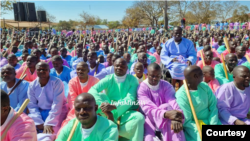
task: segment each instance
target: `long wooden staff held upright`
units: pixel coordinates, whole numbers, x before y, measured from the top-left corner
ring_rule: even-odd
[[[198,119],[194,108],[190,94],[186,80],[183,80],[184,85],[188,99],[191,109],[195,122],[201,139],[202,141],[202,134],[201,129],[199,125]]]
[[[203,54],[203,52],[204,51],[200,50],[201,57],[203,65],[204,67],[206,65],[205,62]]]
[[[226,78],[228,79],[227,69],[225,63],[223,54],[221,54],[221,58],[224,70]]]

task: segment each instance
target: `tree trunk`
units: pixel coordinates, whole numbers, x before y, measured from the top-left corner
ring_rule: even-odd
[[[164,29],[167,30],[168,30],[168,22],[167,9],[168,8],[167,1],[165,1],[164,4],[164,11],[163,9],[164,14],[163,12],[164,18]]]

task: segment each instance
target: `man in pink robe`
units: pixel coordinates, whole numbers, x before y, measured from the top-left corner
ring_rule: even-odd
[[[235,50],[237,45],[236,41],[233,41],[229,42],[230,53],[234,53],[235,53]],[[227,50],[226,50],[222,53],[224,57],[225,60],[225,57],[228,53],[229,55],[229,51]]]
[[[37,133],[35,125],[33,120],[25,114],[23,112],[15,121],[8,130],[8,131],[4,139],[1,140],[4,141],[37,141],[37,137],[36,135]],[[9,97],[5,91],[1,90],[1,132],[1,138],[8,125],[16,114],[17,114],[11,106],[10,108],[10,102]]]
[[[179,107],[176,101],[175,95],[175,91],[171,84],[163,80],[160,80],[162,74],[161,69],[159,65],[155,63],[148,65],[148,78],[141,83],[138,88],[137,95],[138,93],[138,100],[143,113],[145,115],[144,134],[144,141],[152,141],[156,139],[156,138],[161,139],[161,138],[165,141],[185,141],[184,131],[182,131],[183,127],[184,117],[182,111]],[[177,118],[170,118],[174,115]],[[162,135],[154,135],[158,132],[158,133]],[[172,130],[170,129],[172,125]]]
[[[213,56],[213,57],[217,57],[220,58],[220,56],[218,52],[217,53],[216,49],[210,47],[210,45],[205,45],[203,50],[202,48],[201,52],[199,51],[197,53],[197,57],[200,58],[201,58],[201,54],[202,51],[203,57],[204,59],[205,57],[205,52],[210,50],[211,52],[212,50]]]
[[[161,46],[159,46],[156,48],[156,52],[152,55],[156,58],[156,62],[154,63],[157,63],[159,66],[161,63],[160,55],[161,53]]]
[[[214,68],[211,66],[204,66],[202,69],[204,79],[203,77],[203,81],[205,81],[211,89],[214,94],[219,87],[220,87],[220,83],[219,82],[215,77],[214,72]]]
[[[69,82],[69,93],[67,99],[69,108],[69,112],[66,118],[62,123],[61,127],[57,135],[59,135],[60,131],[71,119],[75,118],[75,114],[74,103],[76,97],[82,93],[84,93],[88,92],[90,88],[99,82],[99,79],[96,78],[90,75],[88,75],[89,69],[88,65],[84,62],[79,62],[76,69],[77,73],[77,77],[72,78]]]
[[[213,57],[213,52],[211,51],[207,51],[203,54],[205,54],[204,57],[205,66],[211,66],[213,69],[217,63],[218,64],[220,63],[214,60],[213,59],[214,55]],[[198,66],[202,69],[204,66],[202,60],[201,60],[197,63],[197,67]]]
[[[20,79],[20,78],[22,74],[26,74],[27,76],[23,79],[25,80],[29,82],[30,82],[34,81],[37,77],[37,73],[35,68],[37,63],[38,63],[37,61],[37,57],[35,56],[28,56],[27,58],[26,65],[21,66],[16,72],[16,78]],[[26,67],[27,67],[28,67],[27,70]],[[26,70],[25,72],[25,68]]]

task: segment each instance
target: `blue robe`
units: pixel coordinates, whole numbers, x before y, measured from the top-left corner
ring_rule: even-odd
[[[180,55],[187,59],[187,60],[191,61],[191,62],[193,66],[196,62],[197,58],[197,54],[196,52],[193,44],[192,41],[189,40],[185,38],[182,38],[182,40],[180,44],[176,46],[175,42],[173,37],[166,42],[164,47],[162,48],[160,56],[161,56],[161,60],[162,62],[165,66],[170,64],[170,63],[174,58],[179,56]]]
[[[55,68],[52,68],[50,71],[50,75],[58,78],[62,81],[65,81],[66,83],[70,83],[69,82],[71,78],[69,74],[70,74],[71,70],[71,69],[66,66],[63,66],[63,70],[60,75],[57,74]]]
[[[39,77],[37,77],[34,81],[30,83],[27,94],[30,101],[28,105],[29,112],[30,112],[29,116],[34,120],[35,125],[39,125],[44,124],[44,126],[49,125],[53,127],[54,133],[55,134],[38,134],[38,141],[47,137],[48,139],[46,140],[54,140],[59,129],[60,129],[62,121],[65,119],[68,111],[66,100],[64,93],[64,86],[63,82],[59,79],[53,76],[50,76],[49,80],[45,86],[43,87],[40,86]]]
[[[104,78],[105,78],[105,76],[112,74],[114,74],[114,66],[110,66],[104,69],[101,69],[103,70],[94,77],[98,78],[100,80]],[[129,69],[127,69],[127,74],[129,74]]]
[[[69,55],[68,55],[64,58],[61,56],[63,60],[64,59],[65,59],[69,65],[71,67],[70,63],[71,65],[71,61],[72,57]]]
[[[20,107],[23,103],[27,97],[27,93],[29,84],[27,81],[23,80],[19,85],[11,94],[9,97],[10,99],[10,106],[16,111],[18,111]],[[5,91],[6,93],[10,93],[9,92],[11,89],[8,91],[7,88],[7,83],[3,81],[0,84],[1,89]],[[16,80],[15,84],[20,80],[16,78]]]
[[[88,75],[94,76],[94,77],[100,73],[104,68],[105,70],[105,66],[103,64],[99,64],[98,67],[96,75],[95,74],[95,67],[92,71],[90,68],[89,63],[87,63],[89,67],[89,71]],[[71,71],[70,75],[72,79],[73,78],[77,76],[76,69],[72,71]]]

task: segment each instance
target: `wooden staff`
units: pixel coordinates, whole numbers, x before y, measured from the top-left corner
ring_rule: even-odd
[[[11,45],[6,51],[3,55],[4,56],[10,51],[8,50],[12,50],[12,46],[13,46],[15,42],[14,41]]]
[[[203,67],[206,66],[203,54],[202,50],[200,50],[201,58],[203,65]]]
[[[224,40],[225,45],[229,53],[230,53],[230,50],[228,41],[226,35],[223,40]]]
[[[246,58],[249,63],[250,63],[250,59],[248,55],[245,55]]]
[[[186,92],[188,99],[191,109],[195,122],[199,133],[201,139],[202,139],[202,135],[201,128],[200,128],[196,113],[194,108],[190,94],[188,87],[188,86],[185,79],[183,81]]]
[[[212,47],[213,44],[212,43],[212,37],[210,37],[211,49]]]
[[[244,35],[241,41],[241,43],[242,43],[245,37],[245,35]]]
[[[73,126],[68,138],[67,141],[71,141],[72,138],[74,133],[79,121],[76,119]]]
[[[5,129],[4,132],[1,137],[1,141],[2,139],[3,141],[6,136],[8,131],[12,125],[16,120],[23,112],[26,107],[30,101],[29,99],[26,99],[23,104],[22,104],[20,108],[13,118],[11,120]]]
[[[54,43],[55,36],[54,36],[51,43],[50,44],[50,45],[48,49],[49,53],[50,52],[50,48],[51,48],[53,41]]]
[[[26,73],[14,86],[8,94],[9,96],[15,89],[15,88],[19,86],[19,85],[27,75]]]
[[[25,73],[28,67],[29,66],[26,66],[19,79],[21,79]]]
[[[17,48],[19,48],[19,47],[24,40],[24,35],[21,39],[21,41],[18,46]]]
[[[221,58],[224,70],[226,78],[228,79],[227,69],[225,63],[223,54],[221,54]]]

